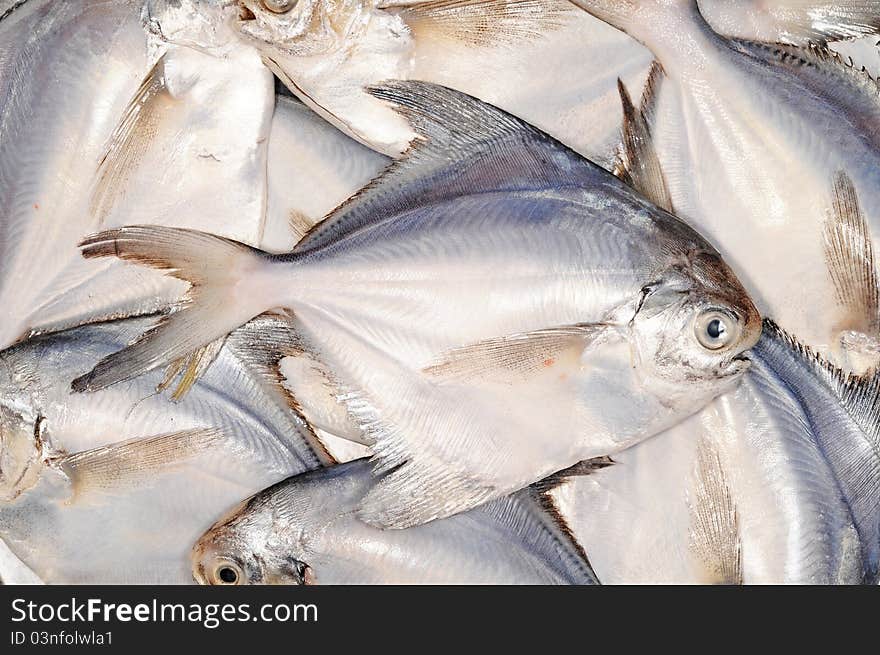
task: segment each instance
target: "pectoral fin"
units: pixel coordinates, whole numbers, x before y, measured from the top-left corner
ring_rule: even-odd
[[[127,180],[137,168],[156,136],[165,111],[172,100],[165,86],[164,55],[157,62],[144,79],[127,106],[111,137],[105,153],[99,163],[90,201],[90,212],[101,224],[106,219],[119,196],[123,193]]]
[[[861,208],[856,190],[849,176],[843,171],[838,171],[833,180],[831,205],[824,226],[825,256],[828,269],[836,290],[838,301],[847,311],[847,328],[869,335],[877,335],[880,330],[880,295],[876,262],[870,230]]]
[[[107,492],[130,489],[147,483],[161,473],[175,470],[187,460],[207,450],[221,446],[224,442],[222,433],[214,428],[198,428],[143,438],[130,440],[61,457],[55,462],[70,478],[73,490],[73,501],[85,494],[96,492]]]
[[[423,372],[431,377],[459,382],[476,379],[513,384],[542,371],[557,370],[566,365],[576,365],[584,349],[610,327],[605,324],[577,324],[514,334],[489,339],[448,351],[435,362],[424,368]]]
[[[743,584],[742,553],[738,511],[730,490],[721,459],[714,444],[705,437],[700,440],[697,450],[697,459],[694,475],[694,494],[687,499],[690,518],[689,548],[702,563],[709,581],[716,584]]]
[[[397,9],[416,39],[423,38],[446,38],[477,46],[493,45],[498,43],[513,44],[529,38],[535,38],[562,25],[568,13],[573,13],[573,7],[566,1],[550,0],[431,0],[426,2],[400,3],[391,0],[380,5],[387,10]]]

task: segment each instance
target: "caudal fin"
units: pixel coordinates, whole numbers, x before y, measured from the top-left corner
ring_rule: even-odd
[[[263,307],[253,298],[239,291],[239,283],[265,263],[265,254],[247,245],[198,231],[152,226],[133,226],[103,232],[89,237],[80,244],[85,258],[115,256],[121,259],[163,270],[191,285],[186,294],[160,323],[145,333],[126,348],[104,358],[88,373],[74,380],[71,388],[77,392],[94,391],[132,378],[185,357],[224,336],[263,311]]]

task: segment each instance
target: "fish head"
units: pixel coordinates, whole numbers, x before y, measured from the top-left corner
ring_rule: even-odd
[[[729,388],[749,366],[747,351],[757,343],[761,333],[761,316],[737,278],[716,252],[697,251],[690,253],[670,266],[654,284],[646,286],[636,312],[630,324],[633,354],[638,363],[644,383],[659,396],[697,408]]]
[[[391,107],[368,93],[365,88],[391,79],[405,79],[411,66],[412,37],[402,16],[378,7],[377,0],[240,0],[238,15],[234,23],[242,39],[257,48],[265,65],[299,98],[324,118],[349,135],[376,150],[393,156],[402,153],[415,136],[409,123]]]
[[[233,509],[200,537],[191,550],[192,574],[196,582],[203,585],[248,585],[259,584],[300,585],[315,584],[315,578],[310,566],[297,556],[296,546],[287,539],[288,533],[283,529],[284,521],[279,519],[268,506],[270,502],[262,493],[250,498]]]
[[[17,407],[12,403],[0,402],[0,501],[10,502],[35,485],[43,469],[44,451],[45,447],[44,434],[45,423],[42,417],[33,415],[27,408]]]

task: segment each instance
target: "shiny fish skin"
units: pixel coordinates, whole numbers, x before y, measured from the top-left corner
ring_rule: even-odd
[[[74,388],[85,392],[132,376],[219,337],[250,317],[274,306],[291,309],[306,348],[332,371],[349,412],[369,434],[384,471],[397,467],[368,498],[362,514],[375,524],[403,527],[452,514],[519,489],[577,461],[618,451],[664,429],[734,384],[748,364],[740,355],[759,338],[760,318],[739,283],[708,243],[679,220],[645,202],[617,179],[527,125],[473,98],[433,85],[401,82],[375,91],[403,106],[425,131],[427,144],[312,232],[293,254],[273,257],[198,233],[139,226],[94,236],[84,243],[86,257],[113,255],[158,266],[173,265],[179,276],[200,280],[194,300],[151,337],[100,362],[92,372],[74,381]],[[725,340],[713,350],[702,344],[701,322],[714,316],[724,327]]]
[[[189,582],[188,550],[193,540],[230,504],[284,477],[319,466],[323,458],[302,439],[303,427],[227,345],[202,380],[183,401],[172,405],[154,391],[162,376],[158,372],[87,397],[69,393],[69,380],[102,355],[126,343],[155,320],[148,317],[87,326],[35,339],[0,353],[0,405],[4,411],[0,431],[0,460],[5,464],[0,475],[0,537],[46,583],[108,583],[129,584]],[[66,453],[76,453],[127,440],[204,426],[220,428],[224,435],[215,448],[156,472],[154,476],[81,494],[60,465]],[[27,446],[33,448],[35,431],[41,435],[41,449],[24,458]],[[15,472],[30,466],[31,475],[22,478]]]
[[[379,530],[356,519],[355,511],[361,498],[374,483],[368,460],[361,460],[286,480],[241,503],[204,534],[192,548],[193,577],[202,584],[224,584],[218,572],[222,567],[234,571],[238,584],[596,584],[583,553],[536,498],[540,493],[527,489],[483,507],[436,522],[402,531]]]

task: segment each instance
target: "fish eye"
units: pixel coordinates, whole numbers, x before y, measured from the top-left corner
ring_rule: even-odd
[[[719,350],[732,344],[738,336],[739,324],[734,318],[725,313],[716,310],[704,311],[697,317],[694,327],[695,335],[700,345],[709,350]]]
[[[265,9],[271,12],[279,14],[286,13],[293,9],[299,0],[261,0],[261,3]]]
[[[220,585],[236,585],[241,584],[243,578],[243,574],[240,568],[235,563],[225,561],[216,566],[213,575],[213,584]]]

